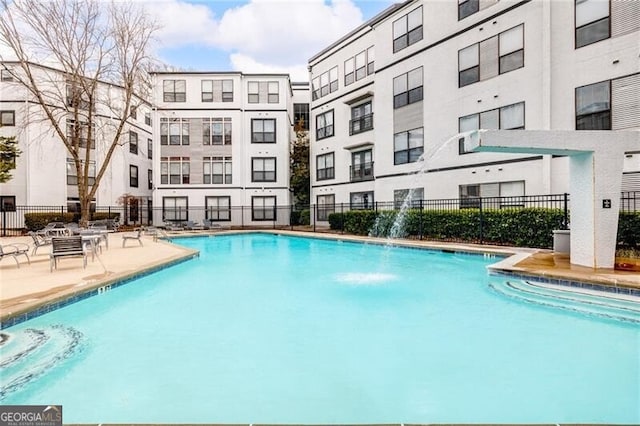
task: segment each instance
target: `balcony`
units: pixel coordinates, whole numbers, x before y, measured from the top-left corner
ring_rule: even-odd
[[[358,134],[373,129],[373,114],[369,114],[356,119],[352,119],[349,123],[350,135]]]
[[[363,163],[356,165],[350,166],[350,182],[357,182],[364,181],[373,180],[374,177],[373,172],[373,161],[368,163]]]

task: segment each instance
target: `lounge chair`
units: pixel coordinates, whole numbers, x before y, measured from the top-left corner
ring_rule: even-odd
[[[183,222],[170,222],[165,225],[165,229],[172,231],[182,231],[185,229],[184,226]]]
[[[86,269],[87,259],[87,254],[82,240],[82,236],[73,236],[71,237],[56,237],[52,238],[52,250],[50,256],[50,271],[53,271],[54,267],[57,269],[57,262],[60,257],[83,257],[83,268]]]
[[[45,236],[32,231],[28,233],[32,237],[34,245],[32,252],[32,256],[36,255],[37,251],[37,249],[43,246],[49,246],[53,243],[51,243],[51,238]]]
[[[124,234],[122,237],[122,246],[124,249],[126,241],[131,240],[137,240],[140,246],[144,246],[141,239],[143,230],[140,228],[134,233],[136,234]]]
[[[0,246],[0,260],[6,257],[13,257],[16,262],[18,268],[21,266],[18,260],[18,256],[23,255],[27,258],[28,263],[30,264],[30,260],[28,256],[29,246],[25,244],[21,243],[16,243],[12,244],[8,244]]]
[[[193,221],[188,221],[184,224],[184,228],[187,230],[204,230],[205,228],[205,226],[200,224],[198,224]]]

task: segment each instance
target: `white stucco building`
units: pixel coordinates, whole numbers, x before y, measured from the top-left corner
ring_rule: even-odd
[[[21,154],[15,161],[15,167],[10,181],[0,185],[0,195],[4,206],[46,206],[50,208],[39,211],[50,211],[62,207],[71,211],[79,211],[79,203],[76,174],[70,155],[40,107],[11,74],[20,72],[16,63],[3,62],[0,81],[0,114],[2,121],[0,136],[16,136]],[[138,223],[142,221],[151,200],[151,187],[146,180],[151,171],[152,145],[150,104],[137,98],[132,104],[137,106],[123,130],[121,139],[113,154],[110,164],[100,183],[93,205],[118,207],[118,200],[127,193],[130,197],[130,204],[127,210],[127,221]],[[97,102],[94,113],[95,130],[93,140],[84,144],[92,148],[89,178],[95,177],[115,132],[114,110],[107,110],[104,102]],[[39,65],[31,65],[40,86],[54,94],[49,98],[65,99],[60,94],[68,93],[68,83],[62,71]],[[52,107],[60,119],[60,127],[70,133],[74,127],[73,107],[61,103]],[[117,99],[110,105],[119,105],[117,98],[123,94],[121,87],[101,82],[97,96],[106,99]],[[18,218],[11,226],[20,226],[22,218]]]
[[[409,188],[415,189],[415,197],[427,199],[550,194],[569,192],[568,159],[558,156],[464,151],[456,134],[475,129],[580,130],[619,130],[640,128],[640,58],[638,54],[640,35],[640,2],[596,0],[572,1],[491,1],[461,0],[457,2],[411,0],[392,6],[311,58],[309,64],[312,87],[311,116],[311,171],[312,201],[320,205],[318,220],[324,220],[334,204],[343,203],[352,208],[370,207],[372,202],[403,199]],[[624,155],[623,191],[640,191],[640,146]],[[424,163],[416,161],[425,152]]]
[[[226,225],[239,225],[288,224],[288,209],[291,199],[289,188],[289,149],[293,136],[293,124],[296,116],[308,109],[308,84],[292,84],[287,74],[245,74],[238,72],[153,72],[154,138],[154,168],[153,185],[154,189],[155,223],[192,220],[197,222],[206,219]]]

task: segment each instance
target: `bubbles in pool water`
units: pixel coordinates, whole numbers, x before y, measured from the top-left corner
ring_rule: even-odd
[[[349,273],[341,273],[336,276],[336,281],[341,282],[352,284],[362,284],[366,285],[379,284],[384,282],[391,281],[397,279],[397,275],[386,273],[377,273],[379,272],[365,273],[351,272]]]

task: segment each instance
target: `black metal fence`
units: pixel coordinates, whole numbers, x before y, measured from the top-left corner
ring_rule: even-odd
[[[145,225],[161,226],[168,223],[192,221],[199,224],[205,219],[232,229],[255,229],[264,228],[301,230],[315,232],[329,232],[328,216],[333,213],[344,213],[351,210],[366,210],[385,211],[406,208],[425,210],[447,211],[467,209],[477,209],[481,212],[492,209],[522,209],[535,208],[560,209],[563,213],[563,228],[569,225],[570,200],[567,193],[534,196],[487,197],[423,200],[412,200],[407,203],[399,202],[348,203],[275,206],[219,206],[213,207],[195,206],[170,208],[152,207],[146,205],[112,206],[99,206],[94,208],[92,213],[95,217],[116,216],[120,225],[138,226]],[[69,221],[78,221],[79,215],[78,211],[69,210],[67,206],[16,206],[10,210],[0,212],[0,236],[20,235],[27,231],[26,216],[31,213],[48,213],[63,216]],[[626,192],[621,195],[620,212],[640,212],[640,192]],[[340,228],[332,231],[343,232]]]

